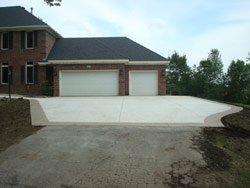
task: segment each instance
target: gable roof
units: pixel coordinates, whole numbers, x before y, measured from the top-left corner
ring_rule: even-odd
[[[166,61],[167,59],[152,51],[133,41],[126,37],[102,37],[98,38],[63,38],[57,39],[48,56],[46,61],[59,60],[105,60],[126,59],[130,61]]]
[[[46,23],[29,12],[24,9],[26,8],[19,6],[13,6],[11,7],[0,7],[0,30],[20,30],[25,29],[25,30],[29,29],[36,30],[44,29],[51,33],[56,37],[60,37],[62,36],[58,33]],[[1,19],[4,18],[6,19]]]
[[[29,12],[24,9],[26,8],[19,6],[15,6],[11,7],[0,7],[0,18],[7,18],[5,19],[0,19],[0,31],[11,30],[39,30],[43,29],[53,34],[57,38],[47,58],[42,60],[41,62],[47,62],[53,60],[117,60],[142,61],[166,61],[167,59],[154,52],[135,42],[125,37],[111,37],[89,38],[61,38],[61,35],[59,34],[52,28],[46,23],[39,19]]]
[[[49,25],[44,22],[36,17],[32,14],[25,10],[25,8],[20,6],[15,6],[11,7],[0,7],[0,17],[3,18],[7,18],[5,19],[0,19],[0,27],[4,27],[29,26],[42,26]]]

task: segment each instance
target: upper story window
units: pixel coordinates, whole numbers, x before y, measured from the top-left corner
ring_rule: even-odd
[[[2,32],[2,49],[9,49],[9,33],[7,32]]]
[[[38,48],[38,31],[22,31],[20,32],[21,36],[21,49],[31,49]]]
[[[4,84],[8,84],[8,63],[2,63],[1,66],[1,83]]]
[[[29,49],[30,49],[34,48],[34,32],[32,31],[27,31],[26,34],[26,48]]]

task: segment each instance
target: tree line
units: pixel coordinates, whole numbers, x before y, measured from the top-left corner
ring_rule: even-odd
[[[168,58],[170,62],[167,67],[166,86],[167,90],[167,94],[172,95],[187,95],[194,96],[216,100],[233,102],[238,103],[250,104],[250,64],[245,62],[242,60],[233,60],[225,73],[223,71],[223,65],[220,53],[218,49],[212,49],[206,59],[200,61],[199,65],[191,68],[187,64],[187,60],[186,55],[179,55],[176,51]],[[247,61],[250,61],[250,54],[248,54]]]

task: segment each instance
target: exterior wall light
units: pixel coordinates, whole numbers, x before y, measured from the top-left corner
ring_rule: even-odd
[[[123,75],[124,71],[123,73],[123,69],[120,69],[120,75]]]
[[[57,71],[55,69],[53,72],[53,76],[57,76]]]
[[[162,70],[161,72],[161,76],[165,76],[165,70]]]

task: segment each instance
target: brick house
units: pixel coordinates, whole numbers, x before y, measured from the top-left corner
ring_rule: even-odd
[[[13,7],[4,7],[0,8],[0,17],[5,19],[0,19],[0,42],[1,46],[0,53],[0,61],[1,65],[0,78],[0,93],[8,93],[8,83],[11,83],[12,93],[32,95],[41,94],[41,83],[47,80],[53,83],[53,90],[54,96],[89,96],[144,95],[166,95],[166,81],[165,72],[167,59],[131,40],[125,37],[79,38],[64,38],[51,27],[20,6]],[[8,72],[12,73],[9,81],[8,77]]]

